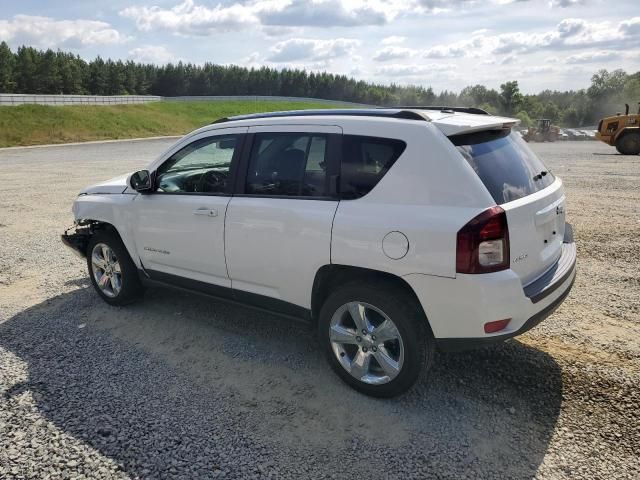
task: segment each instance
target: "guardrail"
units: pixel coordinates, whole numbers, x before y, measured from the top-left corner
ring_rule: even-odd
[[[93,95],[70,95],[28,94],[0,94],[0,106],[5,106],[29,104],[52,105],[108,105],[131,104],[139,104],[158,101],[162,101],[162,97],[158,96],[132,95],[103,96]]]
[[[206,101],[253,101],[257,102],[264,101],[310,102],[340,105],[366,106],[362,104],[350,102],[302,97],[270,96],[183,96],[170,97],[137,95],[101,96],[95,95],[70,95],[28,94],[0,94],[0,106],[7,106],[29,104],[52,105],[105,105],[138,104],[160,101],[181,102]]]
[[[343,105],[345,104],[357,106],[370,106],[365,104],[344,101],[323,99],[307,97],[268,96],[252,95],[245,95],[241,96],[186,96],[162,97],[163,101],[179,102],[206,101],[256,101],[254,102],[266,101],[310,102]]]

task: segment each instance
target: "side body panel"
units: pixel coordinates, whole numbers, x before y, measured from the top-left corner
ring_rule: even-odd
[[[229,205],[226,218],[226,258],[235,297],[242,291],[265,296],[291,303],[309,309],[311,305],[311,297],[315,275],[319,268],[330,263],[331,228],[338,201],[334,199],[317,200],[310,198],[276,197],[237,194],[233,197]],[[248,133],[273,132],[312,132],[339,135],[341,131],[340,127],[299,123],[295,125],[251,127]]]
[[[137,195],[133,205],[135,220],[134,236],[136,240],[137,254],[140,258],[145,269],[149,271],[179,276],[224,287],[231,287],[225,259],[225,215],[231,196],[231,191],[221,194],[193,193],[155,193]],[[180,142],[166,154],[165,160],[190,143],[205,138],[234,134],[243,135],[247,132],[247,127],[236,127],[204,132],[189,137],[187,141]],[[234,166],[240,156],[242,145],[238,145],[232,162],[229,183],[233,183],[232,177]],[[162,164],[161,160],[155,165],[156,169]]]
[[[231,196],[167,195],[151,194],[149,195],[138,195],[133,203],[135,214],[135,225],[134,234],[136,242],[137,254],[146,270],[157,271],[227,287],[232,286],[227,274],[224,252],[224,215]],[[202,210],[209,214],[199,214]]]
[[[344,125],[344,134],[364,135],[405,140],[407,144],[405,151],[371,192],[359,199],[341,201],[334,220],[331,261],[336,264],[349,265],[384,271],[400,276],[416,273],[453,278],[455,274],[456,235],[458,230],[474,216],[495,203],[471,168],[454,147],[436,127],[426,122],[382,122],[369,121],[364,125]],[[403,233],[408,239],[408,252],[401,259],[392,259],[383,251],[383,238],[393,231]]]
[[[234,197],[229,204],[226,229],[227,261],[234,292],[243,291],[282,300],[309,309],[311,305],[311,293],[316,272],[324,265],[330,263],[331,225],[337,205],[335,201]]]
[[[73,206],[73,213],[76,220],[93,220],[108,223],[114,226],[120,235],[127,250],[136,265],[140,268],[140,263],[137,253],[135,239],[132,228],[134,224],[134,218],[132,205],[136,195],[130,194],[94,194],[90,195],[82,195],[77,198]]]

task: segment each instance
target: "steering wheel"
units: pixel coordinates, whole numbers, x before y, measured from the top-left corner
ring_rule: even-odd
[[[218,186],[226,180],[226,176],[218,171],[210,170],[202,174],[195,187],[195,192],[203,192],[203,193],[215,191],[214,186]]]

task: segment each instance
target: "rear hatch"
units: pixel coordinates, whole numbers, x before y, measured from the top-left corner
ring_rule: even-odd
[[[565,196],[561,181],[555,177],[544,164],[529,148],[519,135],[511,131],[510,125],[503,128],[460,133],[448,137],[474,170],[498,205],[506,212],[509,234],[510,256],[510,268],[518,274],[524,286],[542,275],[557,262],[561,254],[565,228]]]

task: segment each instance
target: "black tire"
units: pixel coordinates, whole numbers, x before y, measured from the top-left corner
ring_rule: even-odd
[[[367,395],[378,397],[391,397],[399,395],[410,389],[422,375],[425,375],[433,362],[433,354],[435,350],[435,341],[423,311],[416,299],[404,289],[391,282],[385,281],[377,281],[372,283],[352,282],[340,286],[328,296],[320,311],[318,326],[318,333],[322,347],[332,368],[342,380],[355,389]],[[334,352],[330,338],[331,321],[335,313],[346,304],[352,302],[362,302],[377,308],[391,319],[400,335],[404,346],[404,361],[399,373],[391,380],[381,384],[371,384],[360,380],[351,375],[342,365]],[[354,345],[349,348],[363,349]]]
[[[93,235],[88,243],[87,250],[87,261],[89,276],[94,287],[97,292],[106,303],[116,306],[125,305],[134,302],[142,295],[144,290],[142,285],[136,268],[118,234],[110,230],[100,230]],[[98,285],[94,271],[92,259],[92,254],[94,247],[99,244],[103,244],[108,246],[114,253],[120,268],[120,290],[112,296],[107,295]]]
[[[627,133],[622,135],[616,142],[616,148],[619,153],[625,155],[636,155],[640,154],[640,133],[634,133]]]

